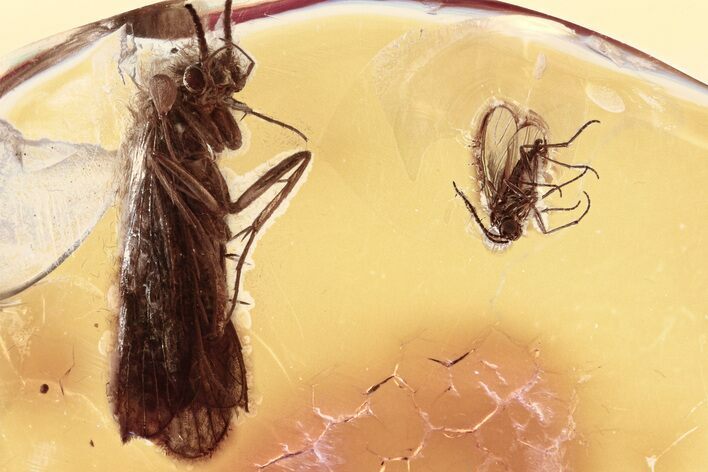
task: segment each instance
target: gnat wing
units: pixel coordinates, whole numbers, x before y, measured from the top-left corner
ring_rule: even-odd
[[[490,109],[484,117],[480,129],[480,149],[479,153],[481,185],[490,206],[496,199],[506,179],[510,174],[518,160],[518,150],[514,152],[511,145],[517,132],[517,119],[513,111],[505,105],[497,105]]]
[[[93,145],[67,143],[48,140],[29,140],[7,122],[0,120],[0,299],[14,295],[43,277],[69,256],[87,235],[113,201],[115,193],[115,176],[117,172],[117,160],[115,154]]]
[[[537,139],[544,140],[546,136],[545,124],[540,119],[536,120],[532,115],[519,126],[519,130],[515,133],[513,138],[509,142],[509,155],[513,153],[517,158],[521,157],[520,146],[531,146]],[[539,159],[533,160],[534,168],[531,169],[531,174],[523,176],[520,179],[527,182],[543,182],[541,174],[546,167],[546,161]]]
[[[524,145],[533,145],[536,140],[539,139],[543,140],[545,137],[545,131],[540,127],[541,125],[531,122],[526,122],[522,124],[509,142],[507,154],[516,156],[514,161],[518,161],[520,157],[520,147]],[[538,175],[530,176],[535,181]],[[536,175],[537,173],[539,169],[536,169]]]

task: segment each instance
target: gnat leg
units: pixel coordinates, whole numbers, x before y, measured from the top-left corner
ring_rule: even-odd
[[[542,213],[546,213],[556,211],[571,211],[576,209],[580,204],[580,199],[574,206],[570,207],[545,208],[540,212]]]
[[[258,232],[281,204],[284,202],[304,173],[311,159],[311,153],[307,151],[300,151],[286,158],[268,171],[245,191],[230,207],[230,213],[239,213],[249,206],[260,197],[274,185],[285,183],[283,187],[277,194],[256,217],[249,226],[235,235],[233,239],[241,237],[247,240],[243,250],[236,264],[236,276],[234,288],[234,295],[228,317],[231,317],[239,300],[238,295],[244,265],[248,254]]]
[[[545,155],[540,153],[541,148],[547,149],[552,148],[566,148],[589,126],[594,123],[600,123],[600,120],[590,120],[583,125],[568,141],[560,143],[554,143],[550,144],[544,143],[539,145],[537,143],[520,146],[522,150],[527,149],[532,149],[536,148],[539,152],[539,157],[561,166],[572,169],[581,169],[584,171],[577,176],[565,182],[546,192],[541,198],[546,198],[554,192],[557,191],[561,194],[561,188],[566,186],[580,179],[589,171],[595,174],[595,175],[599,180],[599,175],[594,168],[587,165],[572,165],[555,160],[550,158]]]
[[[544,224],[542,220],[541,213],[538,209],[534,209],[535,218],[538,224],[544,234],[549,234],[574,225],[578,224],[586,215],[589,211],[591,204],[589,195],[585,192],[583,192],[586,197],[587,201],[587,206],[583,213],[576,219],[570,222],[552,229],[547,229]],[[563,211],[571,209],[547,209],[550,211],[557,210],[561,210]],[[577,204],[573,209],[577,207]]]
[[[519,147],[522,149],[528,149],[530,150],[536,148],[565,148],[569,146],[587,127],[594,123],[600,123],[600,120],[590,120],[581,127],[568,141],[559,143],[555,143],[549,144],[539,142],[542,140],[538,140],[533,144],[526,144]],[[574,167],[566,164],[561,164],[570,167]]]
[[[555,184],[537,183],[533,182],[519,181],[519,184],[523,184],[531,186],[540,187],[550,187],[553,189],[544,194],[545,195],[557,190],[558,191],[561,198],[562,198],[562,186],[557,185]],[[567,184],[562,184],[565,185]]]
[[[563,183],[548,191],[541,196],[542,199],[547,197],[553,193],[553,192],[558,191],[562,198],[562,193],[561,189],[566,186],[580,179],[589,171],[595,174],[595,175],[599,180],[599,175],[592,167],[585,165],[571,165],[567,164],[542,156],[545,159],[551,162],[570,168],[580,168],[584,171],[573,178]]]
[[[498,244],[506,244],[510,242],[509,240],[501,238],[499,236],[492,233],[484,226],[476,211],[474,207],[466,196],[457,186],[455,182],[453,182],[453,186],[456,192],[463,200],[468,210],[473,217],[476,222],[487,238],[491,241]]]

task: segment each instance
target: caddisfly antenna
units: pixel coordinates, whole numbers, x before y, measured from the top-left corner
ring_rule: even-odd
[[[255,64],[255,62],[251,56],[233,41],[232,26],[231,27],[232,9],[232,0],[227,0],[225,4],[223,16],[223,24],[224,36],[223,40],[226,46],[218,49],[211,54],[211,57],[214,57],[224,48],[229,55],[234,48],[235,48],[248,60],[249,64],[245,72],[246,77],[250,73]]]
[[[223,20],[224,38],[226,45],[227,51],[230,52],[232,48],[232,37],[231,24],[232,4],[232,0],[226,0],[224,9]]]
[[[197,13],[192,4],[186,4],[185,7],[191,15],[193,21],[198,42],[199,46],[200,56],[200,62],[204,62],[208,59],[209,52],[203,27],[200,19]]]

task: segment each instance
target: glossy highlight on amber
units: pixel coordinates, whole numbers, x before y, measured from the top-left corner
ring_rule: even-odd
[[[706,87],[635,51],[588,31],[517,10],[514,15],[490,4],[434,8],[413,3],[326,3],[290,10],[257,4],[245,9],[233,32],[239,43],[258,63],[240,98],[306,133],[314,158],[296,194],[257,242],[244,272],[243,301],[232,320],[243,343],[252,411],[239,416],[219,451],[208,459],[186,466],[144,440],[121,444],[106,394],[110,356],[114,349],[120,228],[116,208],[109,208],[77,250],[40,282],[2,301],[0,328],[0,415],[5,433],[0,448],[10,470],[142,469],[161,470],[291,470],[308,463],[316,470],[466,470],[474,463],[492,470],[533,470],[533,463],[562,464],[562,470],[700,470],[706,462],[705,341],[708,336],[705,317],[705,208],[696,202],[706,201]],[[464,185],[473,204],[480,204],[472,152],[477,114],[492,98],[502,98],[539,113],[548,125],[548,142],[563,142],[588,120],[599,120],[560,154],[566,163],[591,165],[602,177],[576,181],[564,199],[590,194],[593,208],[578,226],[546,236],[530,230],[502,252],[488,250],[451,182]],[[0,117],[22,134],[26,151],[42,138],[77,146],[76,160],[95,154],[92,170],[102,177],[127,125],[126,109],[135,89],[116,72],[116,53],[124,43],[118,28],[75,61],[24,80],[0,99]],[[241,150],[223,155],[219,165],[232,195],[238,195],[302,143],[296,135],[248,117],[239,122],[245,140]],[[36,165],[30,177],[51,176],[54,203],[77,185],[93,192],[91,179],[69,166]],[[166,53],[159,42],[141,41],[139,50],[152,58]],[[222,5],[203,5],[208,30],[217,24]],[[255,215],[230,220],[234,233]],[[81,99],[95,104],[73,111],[68,105]],[[569,179],[572,172],[560,169],[553,178]]]

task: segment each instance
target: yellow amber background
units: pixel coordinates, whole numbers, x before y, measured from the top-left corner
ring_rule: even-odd
[[[7,470],[250,470],[283,452],[281,442],[294,451],[312,446],[323,413],[348,419],[366,402],[381,402],[373,417],[384,430],[362,424],[373,444],[347,437],[328,443],[328,458],[351,457],[333,470],[378,470],[383,457],[373,450],[404,451],[420,444],[413,432],[419,413],[404,405],[409,386],[424,397],[424,388],[447,382],[447,369],[433,370],[425,359],[454,359],[476,347],[474,359],[514,372],[528,372],[531,364],[553,380],[549,389],[572,414],[576,431],[563,466],[581,471],[700,470],[706,465],[708,305],[705,270],[708,160],[706,94],[651,78],[563,49],[564,39],[543,43],[545,23],[450,24],[454,17],[385,8],[364,14],[355,7],[337,7],[329,14],[298,15],[262,28],[243,28],[242,43],[259,65],[241,98],[306,131],[315,157],[309,175],[287,209],[259,241],[244,286],[256,303],[250,313],[252,328],[240,331],[250,339],[254,414],[242,416],[220,451],[207,462],[181,464],[143,441],[121,445],[105,394],[113,319],[109,294],[115,277],[116,213],[110,211],[82,247],[40,284],[4,303],[0,328],[0,468]],[[601,175],[571,187],[563,201],[573,203],[582,188],[592,196],[593,208],[580,225],[546,237],[532,229],[503,253],[488,250],[452,188],[453,179],[476,196],[467,133],[480,108],[492,97],[512,100],[543,115],[555,140],[567,139],[586,119],[601,119],[558,157],[568,162],[591,163]],[[79,141],[100,139],[107,148],[119,142],[111,105],[71,112],[70,126],[38,93],[19,103],[6,117],[29,136],[53,133]],[[286,133],[247,118],[251,139],[246,153],[224,158],[224,166],[242,175],[300,144]],[[386,470],[469,470],[468,458],[442,466],[454,451],[476,449],[461,436],[441,447],[439,435],[424,437],[429,452],[409,461],[385,461]],[[81,63],[44,85],[48,94],[59,84],[98,74],[91,64]],[[480,404],[462,402],[442,410],[452,426],[455,414]],[[540,52],[547,60],[539,80],[533,77]],[[396,377],[368,396],[367,389],[395,373]],[[272,470],[308,470],[296,462]],[[534,469],[508,460],[513,470]],[[42,382],[51,386],[46,396],[38,393]],[[104,116],[99,134],[94,122]]]

